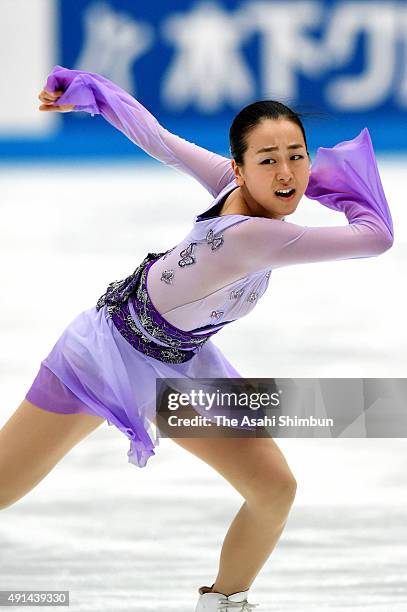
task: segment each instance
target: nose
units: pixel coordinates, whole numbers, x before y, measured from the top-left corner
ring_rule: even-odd
[[[287,182],[291,179],[293,175],[291,170],[287,162],[282,162],[279,168],[276,176],[277,180],[281,181],[282,182]]]

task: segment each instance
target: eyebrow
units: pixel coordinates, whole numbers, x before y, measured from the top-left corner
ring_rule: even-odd
[[[267,146],[269,147],[264,147],[255,152],[257,153],[256,154],[264,152],[268,152],[278,150],[278,147],[276,146]],[[286,148],[290,149],[294,149],[305,148],[304,145],[297,143],[290,145]]]

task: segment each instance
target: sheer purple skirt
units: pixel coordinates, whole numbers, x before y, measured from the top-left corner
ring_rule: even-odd
[[[103,306],[99,311],[94,307],[80,313],[66,328],[48,355],[42,362],[38,373],[26,395],[26,399],[39,407],[49,411],[64,414],[82,414],[96,415],[106,419],[109,425],[114,425],[131,440],[128,454],[128,462],[143,468],[159,443],[159,431],[152,421],[156,414],[156,378],[241,378],[241,376],[210,338],[198,353],[185,363],[164,363],[137,350],[121,335],[108,314],[107,307]]]

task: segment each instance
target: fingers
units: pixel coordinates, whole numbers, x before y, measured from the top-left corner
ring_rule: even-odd
[[[46,89],[44,89],[38,94],[38,98],[42,101],[40,102],[55,102],[55,100],[61,96],[64,92],[62,91],[55,91],[53,92]]]
[[[38,96],[38,97],[42,103],[47,104],[51,104],[57,100],[64,92],[60,91],[50,92],[45,89],[43,89]]]
[[[69,112],[73,110],[75,106],[74,104],[66,105],[61,105],[51,106],[48,104],[43,104],[39,106],[39,110],[41,111],[54,112]]]
[[[58,112],[68,112],[72,111],[75,106],[74,104],[66,105],[53,105],[61,96],[65,92],[61,91],[50,92],[44,88],[38,96],[39,100],[43,103],[39,107],[39,111]]]

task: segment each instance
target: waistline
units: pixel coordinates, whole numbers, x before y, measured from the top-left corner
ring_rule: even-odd
[[[152,264],[167,252],[161,253],[149,253],[131,275],[122,280],[110,283],[106,291],[98,300],[96,306],[97,310],[105,306],[115,326],[123,337],[137,350],[146,355],[167,363],[183,363],[190,360],[200,350],[210,337],[219,331],[221,326],[196,335],[191,331],[180,330],[164,319],[154,306],[147,291],[147,277],[148,271]],[[129,302],[137,317],[137,323],[133,317],[129,307]]]

